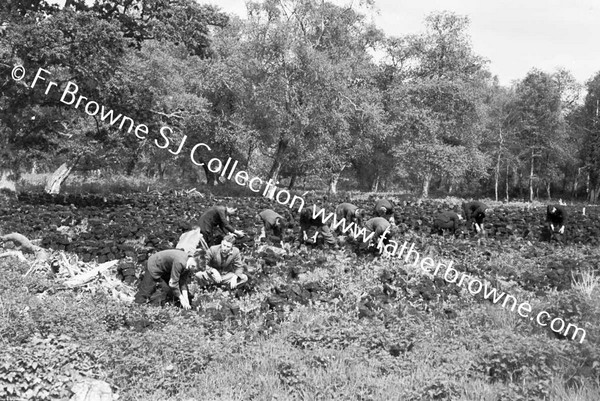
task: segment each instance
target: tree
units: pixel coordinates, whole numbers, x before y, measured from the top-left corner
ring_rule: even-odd
[[[573,126],[580,133],[582,140],[582,144],[580,153],[583,164],[582,168],[587,170],[587,197],[589,202],[596,203],[600,194],[600,71],[586,83],[587,93],[583,104],[574,111],[570,119]]]
[[[408,50],[400,51],[395,49],[392,61],[404,69],[390,74],[393,78],[387,93],[387,104],[389,123],[393,128],[396,142],[394,152],[399,161],[399,168],[420,181],[422,197],[427,197],[434,176],[445,177],[451,182],[456,182],[469,171],[477,178],[485,175],[486,159],[477,148],[481,140],[480,136],[483,108],[483,98],[489,74],[484,68],[484,61],[472,52],[466,30],[469,19],[444,12],[431,14],[426,20],[427,31],[424,35],[410,36],[395,42],[401,46],[409,46]]]
[[[190,0],[97,1],[92,5],[82,0],[68,2],[62,10],[48,6],[43,2],[16,2],[17,6],[0,10],[9,16],[10,28],[0,43],[0,50],[12,64],[2,64],[2,71],[8,76],[13,65],[22,64],[27,72],[44,68],[45,80],[39,80],[33,93],[21,82],[7,82],[9,90],[2,92],[2,130],[6,139],[4,166],[16,172],[33,159],[35,165],[63,166],[48,187],[59,188],[60,183],[79,160],[94,161],[102,167],[125,165],[130,173],[141,155],[140,142],[130,129],[124,134],[118,123],[114,125],[92,111],[96,106],[114,110],[114,115],[120,114],[150,127],[149,141],[159,138],[159,128],[166,123],[173,123],[166,117],[184,109],[187,120],[176,127],[174,139],[182,139],[186,130],[205,121],[208,104],[197,91],[185,92],[186,79],[169,81],[164,79],[171,72],[166,68],[160,71],[161,77],[147,76],[149,71],[160,72],[158,64],[171,65],[185,72],[184,76],[189,79],[190,65],[211,55],[209,35],[210,27],[221,27],[227,23],[227,17],[213,7],[199,5]],[[165,61],[148,56],[148,42],[154,42],[154,49],[174,48]],[[62,92],[68,84],[74,93],[75,84],[78,89],[71,102]],[[53,89],[45,86],[51,81],[57,83]],[[80,95],[85,97],[80,105],[76,98]],[[140,64],[144,59],[152,63],[147,66]],[[86,108],[92,100],[91,112]],[[201,77],[192,77],[197,82]],[[169,92],[178,94],[169,97]]]
[[[563,144],[565,140],[565,126],[562,112],[561,91],[557,81],[550,74],[534,69],[516,86],[516,107],[518,130],[517,137],[523,150],[519,156],[523,159],[528,161],[529,167],[529,198],[531,202],[534,198],[534,185],[540,174],[544,174],[548,177],[556,177],[555,163],[563,152]],[[549,183],[552,178],[546,178],[548,195],[549,193]]]

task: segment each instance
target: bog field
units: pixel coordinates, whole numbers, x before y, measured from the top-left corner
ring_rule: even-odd
[[[283,250],[278,241],[256,242],[255,213],[267,207],[289,216],[289,211],[262,197],[216,198],[209,194],[173,192],[123,195],[48,195],[27,191],[0,210],[0,234],[20,233],[49,253],[47,264],[36,263],[33,255],[0,258],[0,399],[69,399],[74,395],[73,385],[85,377],[106,381],[117,399],[121,400],[600,400],[600,301],[599,274],[600,208],[567,205],[571,220],[561,241],[546,241],[543,232],[545,208],[520,204],[494,204],[494,213],[487,219],[485,237],[469,233],[442,236],[430,233],[434,213],[459,206],[459,199],[417,201],[400,207],[397,240],[413,242],[422,256],[454,263],[454,267],[532,305],[532,316],[540,310],[585,330],[585,337],[573,339],[520,316],[516,311],[471,293],[398,258],[382,258],[347,239],[339,250],[294,243],[299,229],[296,218]],[[248,235],[236,244],[242,252],[250,278],[249,285],[239,290],[197,289],[190,312],[169,305],[163,308],[127,303],[119,294],[132,292],[149,254],[173,247],[181,234],[191,228],[193,220],[211,205],[234,201],[240,210],[233,222]],[[66,266],[82,269],[115,260],[119,262],[87,283],[72,289],[64,284],[70,276]],[[331,211],[343,199],[306,198]],[[363,197],[351,201],[371,212],[374,199]],[[52,273],[48,262],[57,259],[60,271]],[[0,253],[16,251],[7,240]],[[123,283],[124,270],[137,276]]]

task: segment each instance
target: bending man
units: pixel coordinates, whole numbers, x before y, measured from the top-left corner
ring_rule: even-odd
[[[546,220],[551,233],[554,233],[556,228],[558,228],[558,233],[564,234],[565,226],[567,219],[567,211],[560,205],[547,205],[547,213]]]
[[[304,242],[306,236],[306,232],[311,226],[317,228],[317,232],[322,234],[327,244],[335,249],[339,249],[339,246],[336,242],[334,238],[328,225],[323,222],[322,217],[324,213],[321,215],[317,215],[317,217],[313,219],[313,209],[306,208],[301,211],[300,216],[300,225],[301,225],[299,241],[302,243]],[[316,235],[315,238],[316,241]]]
[[[446,211],[438,214],[434,219],[433,226],[434,231],[438,231],[438,234],[443,234],[443,230],[450,230],[454,235],[458,228],[461,220],[461,216],[454,212],[450,211]]]
[[[162,305],[171,298],[179,299],[181,306],[185,309],[190,309],[188,290],[188,283],[190,278],[190,272],[196,269],[199,264],[198,258],[188,257],[188,253],[182,250],[165,250],[156,253],[149,258],[147,264],[138,292],[135,296],[135,302],[140,304],[150,302]]]
[[[261,233],[259,239],[266,237],[267,232],[271,233],[275,236],[279,237],[282,241],[282,236],[285,225],[285,218],[274,211],[270,209],[265,209],[256,216],[255,220],[257,224],[262,224]]]
[[[336,212],[335,210],[337,220],[339,221],[343,218],[347,224],[346,225],[347,227],[350,223],[354,223],[357,227],[362,226],[363,220],[366,214],[365,210],[358,207],[350,203],[342,203],[336,207]]]
[[[483,221],[486,216],[487,207],[484,203],[476,201],[471,202],[466,202],[462,204],[462,208],[465,215],[465,219],[468,224],[473,222],[475,228],[478,233],[483,231]]]
[[[200,218],[198,224],[200,228],[202,235],[209,246],[215,245],[217,234],[215,229],[220,228],[225,234],[230,233],[240,237],[244,235],[243,231],[235,229],[229,222],[229,216],[234,215],[238,210],[230,205],[226,206],[218,205],[220,206],[215,206],[207,210]]]

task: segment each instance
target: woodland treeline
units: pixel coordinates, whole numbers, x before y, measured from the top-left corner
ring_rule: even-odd
[[[16,179],[25,172],[98,170],[105,174],[144,175],[162,178],[180,178],[193,183],[222,184],[210,171],[193,165],[187,151],[176,155],[151,144],[165,125],[173,128],[172,142],[208,143],[213,151],[198,154],[197,160],[232,157],[253,174],[280,181],[279,186],[313,185],[334,192],[340,189],[383,191],[407,190],[423,196],[438,193],[502,198],[577,198],[597,202],[600,189],[600,128],[599,119],[600,73],[579,84],[567,70],[548,72],[535,69],[509,87],[501,86],[488,69],[485,55],[475,54],[470,43],[468,18],[447,12],[432,13],[424,21],[422,34],[390,38],[369,21],[377,2],[344,7],[320,0],[266,0],[248,3],[246,20],[222,12],[219,8],[186,0],[96,0],[93,5],[81,0],[68,0],[64,9],[41,0],[8,0],[0,3],[0,165],[4,178]],[[142,140],[60,101],[60,93],[47,95],[11,78],[12,67],[23,64],[30,81],[37,68],[44,68],[59,85],[75,82],[84,96],[150,127],[147,140]]]

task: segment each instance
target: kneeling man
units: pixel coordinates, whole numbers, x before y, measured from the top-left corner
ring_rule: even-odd
[[[206,284],[226,284],[233,290],[247,282],[248,278],[244,271],[244,265],[238,248],[234,247],[235,237],[230,234],[224,237],[221,244],[210,247],[205,256],[205,271],[196,273],[196,277]]]

